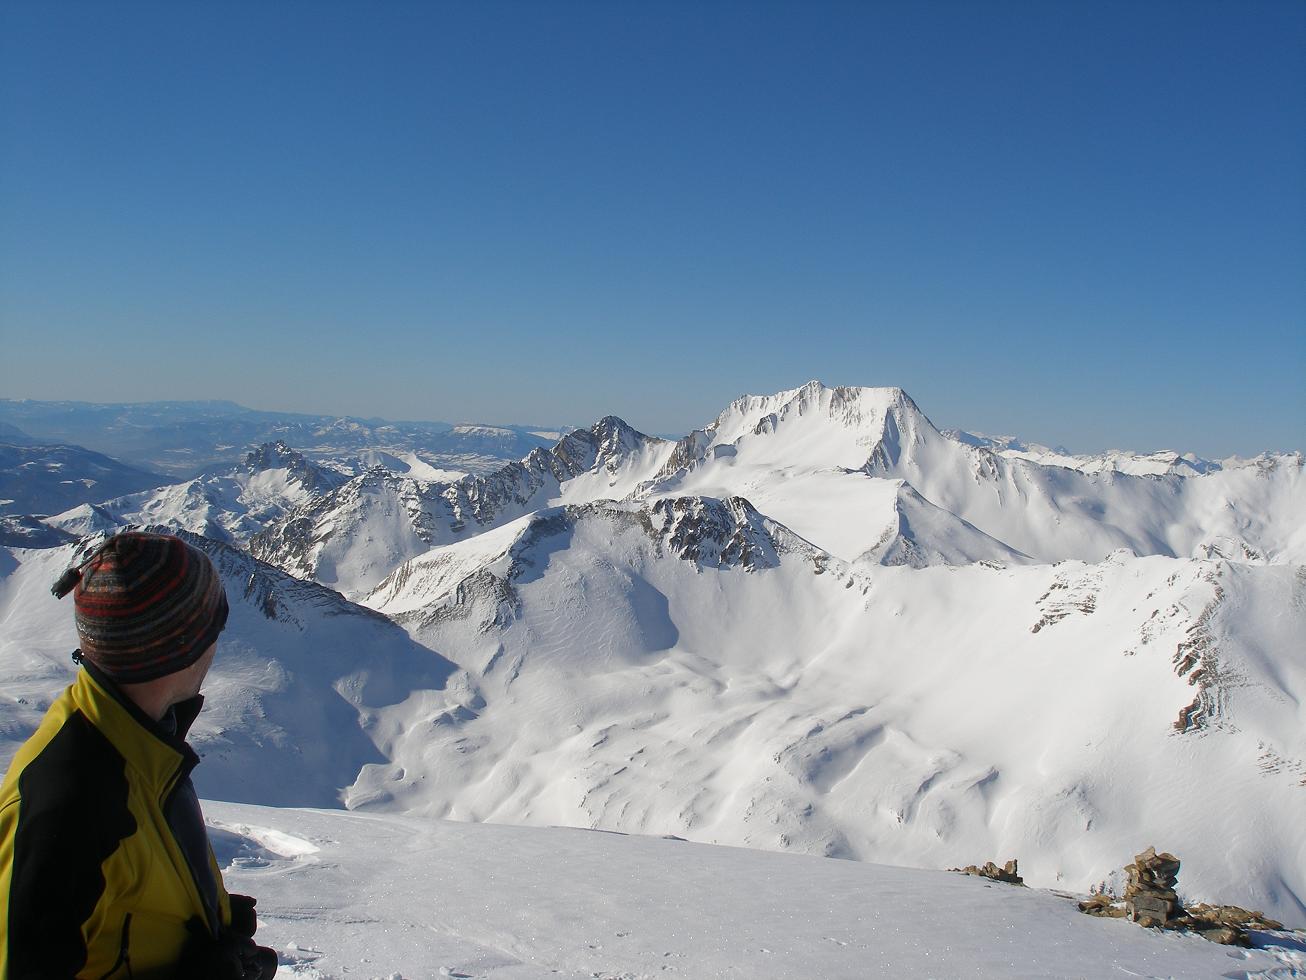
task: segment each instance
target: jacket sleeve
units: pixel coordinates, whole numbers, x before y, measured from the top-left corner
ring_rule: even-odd
[[[0,924],[0,980],[70,980],[86,964],[87,952],[83,927],[101,900],[107,886],[100,866],[135,829],[135,821],[127,807],[127,789],[122,760],[106,744],[101,746],[83,718],[75,714],[18,777],[18,795],[0,813],[0,895],[4,897],[5,921]]]

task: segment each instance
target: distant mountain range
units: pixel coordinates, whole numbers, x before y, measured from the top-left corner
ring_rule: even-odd
[[[1183,855],[1185,897],[1261,907],[1290,924],[1306,925],[1306,669],[1306,458],[1289,452],[1215,463],[1157,453],[1079,457],[1010,440],[940,432],[900,388],[832,388],[813,382],[784,392],[736,399],[714,420],[677,441],[642,434],[614,416],[548,441],[488,472],[442,473],[415,450],[381,449],[348,462],[270,441],[203,476],[80,505],[44,519],[12,514],[10,546],[0,548],[0,743],[11,751],[70,674],[71,613],[48,594],[55,576],[106,534],[130,525],[177,528],[218,561],[234,611],[213,678],[214,712],[196,735],[214,766],[200,767],[201,791],[226,799],[393,811],[468,820],[581,826],[931,867],[1017,857],[1028,882],[1083,891],[1102,884],[1148,843]]]
[[[537,446],[548,446],[557,434],[556,427],[458,425],[442,422],[406,422],[252,410],[229,401],[192,401],[116,404],[0,399],[0,442],[16,442],[12,435],[30,442],[74,444],[119,458],[138,467],[187,478],[237,462],[250,448],[279,440],[308,455],[340,459],[374,449],[417,454],[433,465],[470,472],[492,469],[507,459],[519,458]]]

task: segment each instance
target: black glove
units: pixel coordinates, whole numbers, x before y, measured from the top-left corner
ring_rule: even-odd
[[[241,939],[238,951],[244,972],[242,980],[272,980],[277,971],[278,959],[276,952],[269,948],[256,945],[250,938]]]
[[[257,946],[251,938],[224,931],[216,940],[199,917],[194,917],[186,923],[190,935],[181,957],[176,974],[177,980],[272,980],[277,970],[277,954],[269,948]]]
[[[228,929],[231,933],[239,937],[252,938],[257,930],[256,899],[252,897],[238,894],[229,894],[231,913],[231,922]]]

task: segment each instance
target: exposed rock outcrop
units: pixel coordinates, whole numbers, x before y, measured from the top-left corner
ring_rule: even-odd
[[[1000,868],[990,861],[981,866],[973,865],[950,870],[969,875],[980,876],[996,881],[1017,885],[1024,886],[1023,878],[1018,874],[1018,863],[1017,859],[1011,859]]]
[[[1126,909],[1120,900],[1111,895],[1103,893],[1093,895],[1088,899],[1079,903],[1078,908],[1083,913],[1101,917],[1124,918],[1128,913]]]

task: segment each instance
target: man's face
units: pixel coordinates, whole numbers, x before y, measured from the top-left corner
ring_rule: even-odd
[[[216,654],[216,640],[201,656],[197,661],[178,674],[179,695],[182,700],[195,696],[200,692],[201,687]]]

